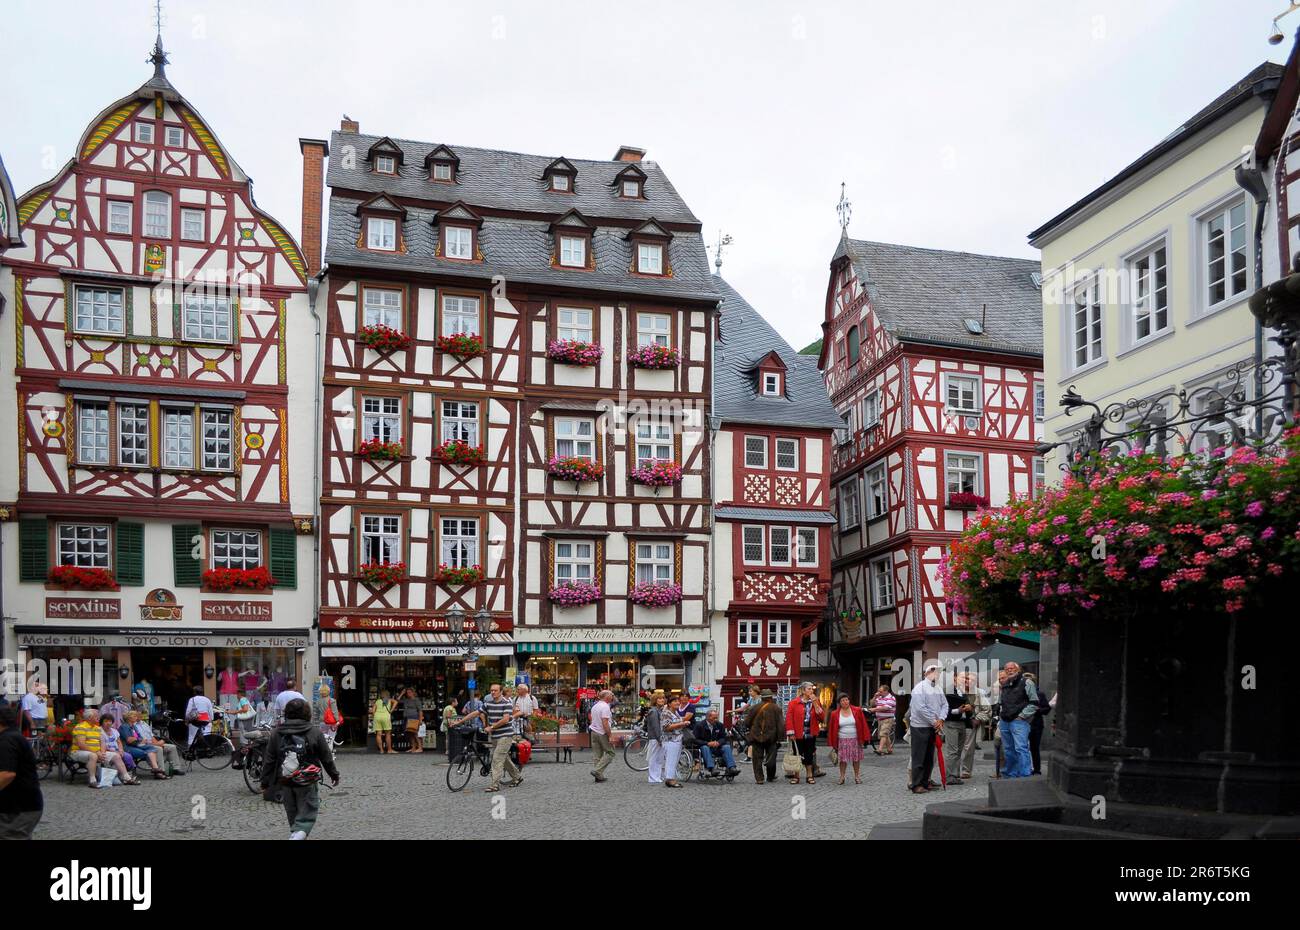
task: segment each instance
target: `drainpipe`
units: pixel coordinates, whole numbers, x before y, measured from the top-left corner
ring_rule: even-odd
[[[1254,198],[1256,207],[1255,211],[1254,246],[1255,254],[1253,291],[1262,287],[1263,269],[1263,229],[1268,203],[1268,192],[1262,171],[1256,164],[1255,154],[1252,150],[1235,169],[1236,183]],[[1254,382],[1255,399],[1260,398],[1262,391],[1262,369],[1264,343],[1263,328],[1259,318],[1254,319],[1254,361],[1255,365]],[[1255,412],[1255,430],[1257,434],[1262,431],[1262,408],[1257,406]],[[1283,258],[1279,253],[1280,265]],[[1283,275],[1286,269],[1281,267]]]
[[[317,640],[316,671],[320,675],[322,653],[319,617],[320,602],[321,518],[320,498],[321,494],[322,443],[323,344],[322,321],[317,309],[317,300],[321,284],[328,269],[323,267],[319,272],[308,280],[309,311],[315,323],[314,341],[315,346],[313,436],[314,440],[312,455],[313,469],[313,490],[312,505],[313,525],[312,598],[314,606],[313,615],[313,632]]]

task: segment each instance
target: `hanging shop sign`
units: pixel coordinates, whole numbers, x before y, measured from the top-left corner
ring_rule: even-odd
[[[423,631],[448,632],[449,626],[446,617],[441,615],[383,613],[379,614],[351,613],[332,614],[322,610],[321,615],[321,628],[325,630]],[[514,625],[510,618],[494,617],[491,626],[491,632],[510,632]],[[472,616],[466,618],[467,625],[473,622]]]
[[[145,603],[140,606],[140,619],[145,622],[154,621],[180,621],[182,617],[182,608],[177,602],[176,596],[170,590],[158,588],[153,590],[146,596]]]

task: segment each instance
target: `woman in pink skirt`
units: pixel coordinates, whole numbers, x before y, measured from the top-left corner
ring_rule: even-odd
[[[840,776],[838,784],[844,785],[848,763],[852,763],[856,783],[861,785],[860,766],[863,756],[863,747],[870,739],[870,733],[865,716],[861,708],[852,704],[848,694],[841,694],[838,706],[829,714],[828,731],[828,742],[838,753]]]

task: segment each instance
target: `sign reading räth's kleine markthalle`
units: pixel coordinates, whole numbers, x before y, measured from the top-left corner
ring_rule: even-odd
[[[201,617],[202,621],[268,622],[272,620],[272,602],[268,600],[202,600],[201,605]]]

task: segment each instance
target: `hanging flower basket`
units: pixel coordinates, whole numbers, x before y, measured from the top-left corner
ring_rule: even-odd
[[[118,586],[112,572],[102,568],[87,568],[69,565],[59,565],[51,568],[48,573],[47,580],[50,584],[66,588],[74,588],[84,590],[116,590]]]
[[[659,370],[676,368],[680,363],[680,354],[677,348],[656,344],[639,346],[628,354],[627,358],[630,364],[638,368]]]
[[[434,456],[445,464],[473,466],[481,464],[485,461],[485,452],[482,445],[473,446],[463,440],[451,440],[437,447],[434,451]]]
[[[395,461],[401,459],[405,453],[404,443],[400,442],[386,442],[376,439],[363,441],[358,448],[358,454],[363,458],[369,461]]]
[[[449,585],[471,585],[480,583],[484,577],[484,573],[480,565],[476,565],[465,567],[456,567],[440,564],[438,568],[437,581],[442,584]]]
[[[358,341],[367,347],[375,350],[384,352],[401,350],[410,347],[412,340],[410,336],[400,331],[382,324],[370,324],[362,327],[357,336]]]
[[[948,495],[948,505],[949,509],[974,510],[980,508],[988,508],[989,500],[987,496],[969,492],[955,492]]]
[[[628,598],[635,604],[651,608],[658,608],[672,606],[682,602],[682,589],[680,585],[669,582],[644,582],[635,584]]]
[[[589,605],[599,601],[603,595],[601,590],[595,583],[579,581],[580,582],[565,582],[551,589],[548,596],[551,602],[558,607],[569,607]]]
[[[559,363],[585,367],[595,366],[603,356],[603,347],[599,344],[575,340],[557,340],[550,341],[547,348],[547,356],[551,360]]]
[[[446,336],[437,337],[436,344],[438,351],[450,354],[462,358],[471,358],[480,356],[484,354],[484,341],[481,335],[466,333],[459,333]]]
[[[654,460],[643,462],[630,472],[630,479],[636,483],[653,487],[660,487],[676,485],[682,481],[683,473],[681,466],[672,460]]]
[[[598,481],[603,476],[603,466],[594,461],[579,457],[567,457],[553,456],[548,463],[548,473],[558,480],[562,480],[578,482]]]
[[[253,590],[266,590],[276,583],[265,566],[252,569],[239,569],[217,568],[207,570],[202,573],[202,583],[207,590],[218,592],[228,592],[236,589]]]
[[[358,574],[365,583],[375,587],[384,587],[402,582],[407,577],[407,568],[404,562],[370,562],[361,564],[358,568]]]

